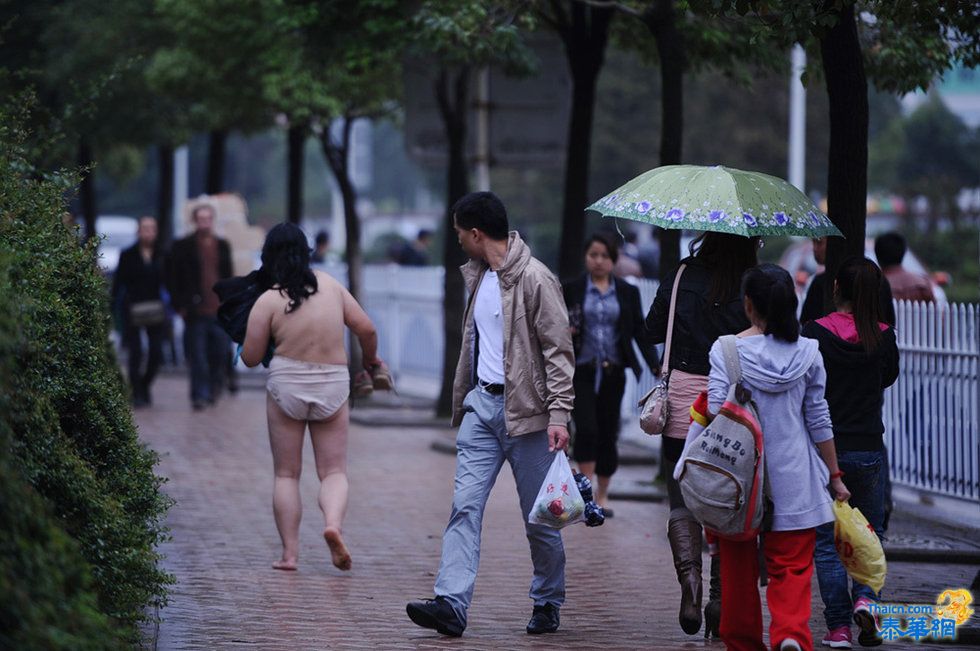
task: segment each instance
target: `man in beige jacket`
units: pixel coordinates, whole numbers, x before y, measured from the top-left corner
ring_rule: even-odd
[[[573,387],[574,357],[566,310],[560,286],[553,274],[533,256],[517,232],[509,232],[506,210],[494,193],[476,192],[463,197],[453,206],[454,224],[461,246],[472,260],[461,269],[470,294],[464,317],[463,344],[454,382],[453,425],[457,427],[457,463],[452,513],[443,538],[442,558],[433,599],[408,603],[407,612],[414,623],[450,636],[462,635],[478,569],[482,520],[488,496],[505,459],[510,463],[516,482],[534,569],[529,596],[533,601],[533,613],[526,630],[530,634],[554,632],[559,627],[559,611],[565,596],[564,573],[565,555],[559,530],[527,523],[527,516],[556,453],[563,455],[569,440],[567,425],[574,398]]]

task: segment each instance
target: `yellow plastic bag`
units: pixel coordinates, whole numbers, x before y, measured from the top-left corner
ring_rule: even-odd
[[[872,588],[876,593],[880,592],[884,584],[887,571],[885,555],[879,539],[873,528],[861,512],[844,502],[834,499],[833,504],[835,518],[834,535],[835,546],[841,561],[851,578]]]

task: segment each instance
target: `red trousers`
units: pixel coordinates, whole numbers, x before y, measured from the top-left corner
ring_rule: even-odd
[[[813,646],[809,623],[811,612],[811,580],[814,564],[815,529],[765,533],[763,548],[769,582],[766,597],[771,616],[770,641],[775,651],[787,637],[796,640],[804,651],[812,651]],[[762,610],[758,587],[759,574],[757,541],[736,542],[720,539],[721,562],[722,612],[720,635],[729,651],[764,651]]]

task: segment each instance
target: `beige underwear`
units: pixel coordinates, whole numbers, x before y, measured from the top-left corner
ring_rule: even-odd
[[[332,417],[348,400],[350,385],[348,366],[343,365],[311,363],[275,355],[270,363],[267,384],[267,391],[284,413],[295,420],[314,421],[323,420]]]

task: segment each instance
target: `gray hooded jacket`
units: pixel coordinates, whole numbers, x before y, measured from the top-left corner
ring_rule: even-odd
[[[794,343],[783,342],[768,334],[738,338],[736,345],[742,370],[743,384],[750,390],[757,407],[763,435],[774,508],[773,531],[785,531],[811,528],[833,520],[829,482],[829,472],[814,444],[834,438],[828,405],[824,397],[826,374],[817,341],[803,338]],[[730,386],[721,346],[717,341],[710,350],[709,358],[711,367],[708,385],[709,411],[718,414]]]

